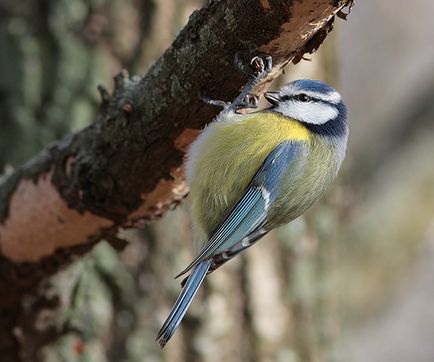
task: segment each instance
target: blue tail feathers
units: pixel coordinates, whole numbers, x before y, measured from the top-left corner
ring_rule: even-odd
[[[162,349],[172,336],[180,323],[205,277],[211,265],[211,260],[204,260],[195,267],[188,278],[185,285],[172,308],[170,313],[164,324],[159,331],[157,338]]]

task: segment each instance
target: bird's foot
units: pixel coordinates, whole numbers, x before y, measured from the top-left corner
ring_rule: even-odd
[[[272,68],[272,57],[270,56],[256,56],[251,59],[250,64],[255,67],[254,71],[258,72],[257,73],[254,78],[258,77],[261,79],[268,75],[271,72]]]
[[[238,104],[239,105],[235,107],[235,110],[244,109],[254,109],[258,108],[259,98],[255,95],[248,93],[245,97],[243,101]]]
[[[259,76],[261,78],[265,76],[271,72],[272,68],[272,56],[262,55],[254,56],[250,61],[249,65],[248,67],[244,61],[240,57],[240,52],[236,52],[234,58],[234,63],[235,67],[248,77],[251,78],[251,77],[255,78]]]
[[[245,86],[242,90],[237,98],[233,101],[228,109],[232,110],[236,110],[244,108],[257,108],[258,99],[252,92],[256,85],[270,73],[272,69],[272,56],[261,55],[253,57],[250,61],[250,70],[249,75],[251,79]],[[235,55],[235,66],[239,69],[244,73],[246,73],[246,67],[244,63],[240,60],[238,52]]]
[[[236,52],[234,62],[236,67],[251,78],[249,82],[242,90],[236,99],[232,102],[228,102],[220,100],[215,100],[207,97],[200,93],[199,94],[199,98],[207,104],[223,108],[224,111],[232,111],[234,112],[239,110],[248,108],[255,109],[258,107],[258,97],[251,93],[255,86],[272,71],[272,60],[271,56],[256,56],[251,59],[248,67],[239,59],[239,52]]]

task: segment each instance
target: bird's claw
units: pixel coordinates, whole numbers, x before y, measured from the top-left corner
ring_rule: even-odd
[[[268,74],[272,69],[272,57],[270,56],[263,56],[265,57],[260,56],[256,56],[251,59],[250,64],[255,67],[255,69],[258,74],[262,74],[263,73]]]
[[[204,102],[210,105],[216,106],[225,109],[229,108],[231,106],[231,102],[228,102],[220,100],[215,100],[205,96],[200,92],[199,93],[199,98]]]
[[[258,96],[248,93],[250,94],[247,94],[244,100],[244,104],[243,104],[245,108],[257,108],[258,106],[259,100]]]
[[[250,67],[247,67],[240,57],[240,52],[236,52],[234,58],[234,63],[235,67],[248,76],[252,76],[252,71],[254,76],[258,76],[264,74],[268,74],[272,69],[272,56],[266,56],[262,55],[254,56],[250,61]]]
[[[254,66],[259,73],[261,73],[265,70],[265,66],[264,62],[262,58],[258,56],[256,56],[251,59],[250,64]]]

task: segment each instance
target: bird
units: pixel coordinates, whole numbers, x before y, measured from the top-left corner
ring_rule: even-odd
[[[276,92],[266,92],[264,96],[271,106],[262,110],[241,114],[239,108],[257,108],[257,98],[249,93],[272,69],[271,58],[255,57],[252,61],[258,68],[258,73],[232,103],[204,99],[211,104],[225,107],[191,145],[187,155],[186,175],[190,188],[190,210],[193,228],[194,240],[202,246],[195,258],[177,277],[190,273],[183,283],[183,288],[170,313],[158,334],[157,339],[162,349],[175,332],[205,277],[225,263],[251,246],[271,230],[288,223],[301,215],[326,192],[337,174],[345,155],[348,136],[347,110],[340,94],[329,85],[319,80],[302,79],[289,82]]]

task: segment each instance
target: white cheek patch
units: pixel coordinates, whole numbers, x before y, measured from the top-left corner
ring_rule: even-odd
[[[281,113],[290,118],[293,118],[302,122],[319,125],[323,124],[337,117],[338,115],[338,110],[331,105],[318,102],[309,102],[289,101],[280,103],[275,110]]]

